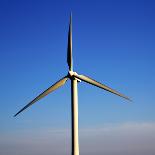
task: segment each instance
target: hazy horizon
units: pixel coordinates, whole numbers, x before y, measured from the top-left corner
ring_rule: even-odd
[[[155,137],[154,133],[155,129],[155,123],[126,123],[124,124],[107,124],[103,127],[84,129],[80,129],[79,134],[80,154],[87,155],[95,155],[93,154],[99,155],[103,154],[110,155],[116,154],[117,155],[123,154],[130,155],[136,154],[137,155],[153,155],[155,151]],[[60,155],[64,154],[65,155],[69,154],[71,150],[71,135],[70,129],[43,129],[37,130],[31,130],[29,129],[14,133],[15,134],[4,135],[1,137],[0,146],[0,154],[33,155],[43,155],[41,154],[49,155],[51,154]]]

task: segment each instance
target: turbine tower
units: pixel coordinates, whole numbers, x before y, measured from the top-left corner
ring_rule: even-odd
[[[57,82],[51,86],[46,90],[43,92],[30,102],[27,105],[14,115],[14,117],[16,116],[23,111],[39,100],[41,99],[53,91],[64,85],[69,78],[71,81],[71,119],[72,137],[72,155],[79,155],[79,148],[78,129],[78,88],[77,86],[78,82],[84,81],[85,82],[98,87],[114,94],[124,98],[125,99],[130,100],[129,98],[118,92],[112,89],[107,86],[100,83],[95,80],[84,75],[80,75],[73,71],[73,67],[72,50],[72,15],[70,15],[70,19],[68,36],[68,40],[67,57],[67,61],[69,69],[68,74]]]

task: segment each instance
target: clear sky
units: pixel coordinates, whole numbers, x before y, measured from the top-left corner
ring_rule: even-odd
[[[73,49],[74,69],[77,73],[86,75],[113,88],[130,97],[133,101],[132,103],[105,91],[82,82],[78,84],[79,90],[79,119],[80,141],[80,152],[84,155],[114,155],[147,155],[151,155],[155,154],[155,105],[154,101],[155,89],[155,19],[155,4],[153,0],[110,0],[106,1],[98,0],[80,0],[76,1],[44,0],[1,0],[0,5],[0,108],[0,155],[48,155],[52,154],[57,155],[65,155],[70,154],[70,81],[65,85],[40,101],[25,111],[16,118],[12,116],[31,100],[44,90],[64,76],[67,72],[68,67],[66,62],[67,48],[67,36],[70,11],[72,11],[73,19]]]

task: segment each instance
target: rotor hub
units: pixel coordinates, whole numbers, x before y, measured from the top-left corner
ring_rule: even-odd
[[[78,73],[71,71],[70,71],[68,73],[69,77],[74,77],[72,76]]]
[[[74,75],[78,75],[76,72],[70,71],[68,73],[69,78],[74,78],[78,80],[78,82],[80,82],[82,81],[74,76]]]

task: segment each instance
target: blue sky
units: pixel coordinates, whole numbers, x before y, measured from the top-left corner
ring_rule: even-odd
[[[155,87],[155,72],[154,68],[155,64],[155,28],[155,6],[154,2],[149,0],[103,1],[85,1],[79,0],[79,2],[54,0],[50,1],[44,0],[37,1],[1,0],[0,3],[0,69],[1,73],[0,78],[1,91],[0,104],[0,136],[3,137],[0,141],[1,154],[21,154],[19,146],[23,147],[31,142],[35,147],[29,150],[29,154],[38,154],[34,148],[43,145],[43,150],[47,148],[47,155],[52,153],[58,155],[62,153],[60,152],[70,144],[64,142],[69,141],[70,117],[70,81],[64,86],[57,90],[28,109],[16,118],[12,117],[16,112],[36,96],[66,74],[68,69],[66,61],[67,47],[67,36],[70,10],[73,15],[73,49],[74,69],[77,73],[86,75],[115,89],[132,98],[133,102],[131,103],[105,91],[84,83],[79,83],[79,116],[80,142],[83,154],[92,154],[86,149],[92,145],[91,140],[105,144],[105,146],[116,146],[117,142],[115,134],[120,134],[121,143],[126,144],[130,149],[121,150],[121,146],[118,146],[118,150],[101,150],[102,146],[97,146],[100,151],[95,153],[98,155],[105,153],[108,155],[112,155],[113,151],[117,154],[141,154],[146,151],[148,155],[155,154],[155,148],[149,144],[155,144],[155,140],[151,135],[155,134],[155,115],[154,111],[155,107],[154,101]],[[149,139],[140,153],[140,139],[133,147],[129,143],[140,137]],[[56,145],[60,150],[51,149],[41,142],[51,143],[53,147]],[[45,136],[48,138],[41,141],[34,140],[33,135],[41,139]],[[112,140],[107,144],[102,139],[102,135],[106,135],[106,139]],[[92,134],[86,136],[82,133],[87,131]],[[53,137],[57,140],[55,145],[52,141]],[[5,152],[7,147],[10,152]],[[138,135],[138,129],[142,130]],[[71,151],[67,148],[66,153]],[[97,132],[98,136],[93,137]],[[108,130],[108,135],[104,132]],[[128,139],[130,134],[131,140]],[[132,128],[131,132],[128,130]]]

